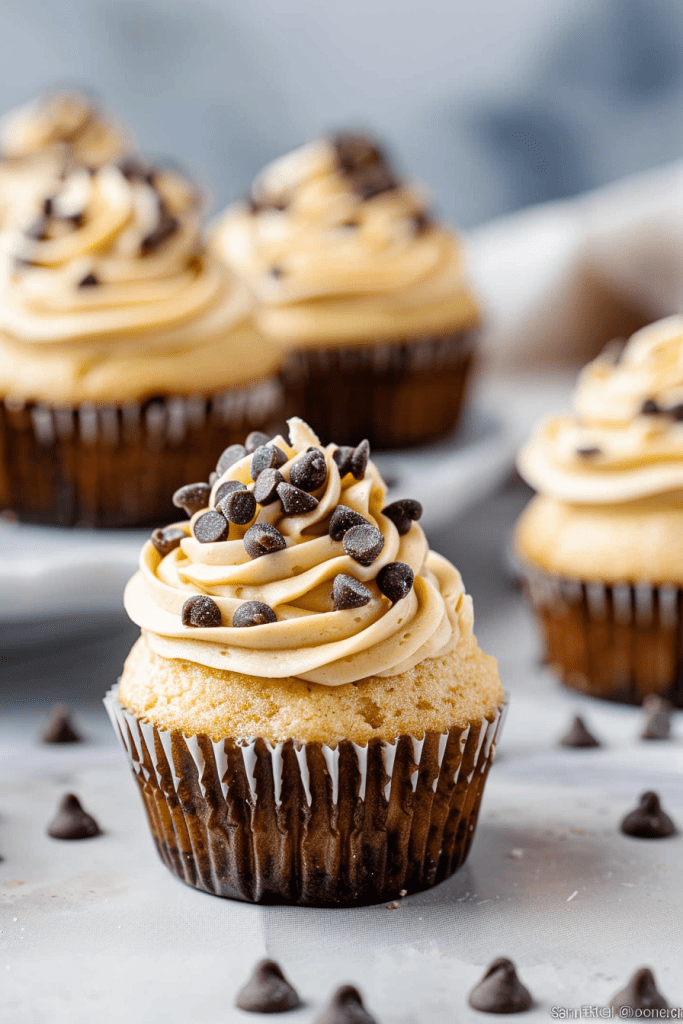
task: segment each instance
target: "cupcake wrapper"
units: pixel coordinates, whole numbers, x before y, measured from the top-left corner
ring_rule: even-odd
[[[441,734],[428,732],[420,739],[404,734],[391,743],[372,739],[365,747],[343,740],[335,748],[316,742],[298,744],[290,740],[272,745],[260,738],[213,741],[206,735],[191,736],[163,730],[135,717],[120,704],[115,686],[105,697],[105,705],[135,774],[160,858],[184,882],[215,895],[256,903],[291,903],[316,906],[345,906],[376,903],[432,886],[448,877],[464,862],[472,841],[484,787],[502,724],[505,703],[480,723]]]
[[[526,594],[539,619],[545,644],[545,660],[569,687],[588,694],[625,703],[640,704],[649,693],[667,696],[676,706],[683,707],[683,589],[674,585],[634,584],[608,584],[553,577],[524,566],[522,571]]]
[[[176,515],[169,496],[184,483],[206,480],[223,448],[240,441],[253,429],[263,429],[282,414],[282,393],[278,381],[268,380],[211,396],[161,396],[121,405],[82,404],[74,407],[52,407],[36,403],[0,401],[0,506],[26,521],[64,526],[120,527],[163,524]]]
[[[454,334],[424,337],[389,343],[370,340],[364,345],[322,347],[295,351],[287,359],[282,370],[287,415],[299,415],[309,423],[325,443],[356,444],[366,437],[373,448],[409,447],[442,437],[453,429],[459,420],[473,353],[474,332],[459,332]]]

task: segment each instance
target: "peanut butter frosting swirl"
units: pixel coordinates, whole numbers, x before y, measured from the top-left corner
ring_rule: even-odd
[[[314,344],[325,340],[366,341],[372,336],[405,338],[422,332],[471,326],[477,319],[477,309],[465,284],[461,247],[455,235],[432,221],[425,209],[425,196],[417,187],[400,182],[378,148],[364,137],[346,135],[309,144],[270,164],[253,183],[250,202],[230,209],[215,228],[214,243],[251,287],[261,305],[259,317],[263,329],[281,343]]]
[[[289,441],[279,436],[255,453],[233,452],[238,457],[213,484],[207,506],[194,511],[189,523],[172,526],[144,546],[138,571],[125,590],[125,608],[157,654],[263,678],[293,678],[333,686],[377,676],[391,676],[405,672],[424,659],[444,655],[460,644],[473,644],[471,599],[465,594],[460,575],[449,562],[430,550],[417,520],[417,503],[400,503],[385,508],[386,487],[363,445],[354,453],[331,444],[324,448],[302,420],[292,419]],[[275,447],[282,479],[275,499],[253,480],[254,459],[269,459]],[[221,513],[230,517],[232,506],[220,497],[234,488],[239,495],[256,494],[266,503],[255,505],[251,519],[233,513],[219,541]],[[282,539],[261,555],[249,540],[264,533],[275,532]],[[372,551],[363,546],[367,536],[372,540]]]
[[[662,496],[679,504],[683,487],[683,317],[673,315],[635,333],[624,347],[614,344],[582,371],[574,398],[575,416],[554,417],[541,424],[518,458],[521,475],[539,492],[568,503],[606,505]]]

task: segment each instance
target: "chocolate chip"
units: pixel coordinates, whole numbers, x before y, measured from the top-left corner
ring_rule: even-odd
[[[93,272],[90,272],[78,282],[78,288],[96,286],[100,284],[99,280]]]
[[[151,168],[134,158],[128,158],[118,163],[118,168],[125,178],[129,180],[140,180],[152,185],[154,177],[155,169]]]
[[[297,993],[285,977],[279,965],[273,960],[264,959],[256,965],[250,978],[237,994],[234,1004],[242,1010],[255,1013],[280,1013],[296,1009],[302,1005]]]
[[[643,708],[647,717],[640,738],[644,740],[651,740],[658,741],[670,739],[672,705],[670,701],[657,695],[649,695],[643,702]]]
[[[558,742],[562,746],[572,748],[593,748],[601,746],[599,740],[594,737],[587,728],[582,717],[577,715],[575,716],[569,729]]]
[[[272,277],[276,279],[279,279],[283,277],[285,272],[281,266],[277,265],[272,265],[269,272]]]
[[[277,621],[275,613],[270,606],[263,602],[252,600],[244,603],[237,608],[233,614],[232,623],[232,627],[250,627],[273,623]]]
[[[346,574],[338,574],[334,580],[332,593],[334,610],[346,610],[366,606],[372,599],[372,592],[355,578]]]
[[[282,475],[277,469],[265,469],[259,473],[254,485],[253,492],[255,498],[258,503],[265,506],[272,503],[277,500],[278,496],[277,487],[285,481]]]
[[[215,496],[215,505],[217,506],[227,497],[237,491],[246,491],[247,489],[245,485],[240,481],[234,480],[228,480],[223,483],[217,488]]]
[[[257,504],[254,496],[249,490],[234,490],[216,506],[228,521],[237,525],[246,525],[255,517]]]
[[[393,502],[382,510],[383,515],[387,516],[394,524],[398,531],[399,535],[403,535],[407,534],[411,527],[413,521],[417,521],[421,518],[423,510],[421,505],[418,501],[411,499],[404,499]]]
[[[210,495],[210,486],[206,483],[195,483],[186,485],[177,490],[173,495],[172,501],[175,506],[184,509],[189,517],[192,517],[195,513],[208,506]]]
[[[286,544],[284,536],[273,526],[267,523],[256,523],[247,530],[243,539],[244,546],[249,556],[253,559],[276,552],[285,548]]]
[[[208,511],[199,517],[195,522],[193,526],[193,534],[200,543],[215,543],[223,541],[228,537],[229,531],[229,525],[224,516],[219,511]]]
[[[100,835],[102,831],[94,818],[84,810],[78,798],[73,794],[68,793],[63,797],[56,815],[48,827],[47,833],[50,837],[62,840],[76,840],[90,838]]]
[[[48,237],[48,223],[47,218],[42,217],[29,226],[25,231],[24,234],[26,238],[32,241],[45,241]]]
[[[148,256],[156,251],[176,233],[180,226],[180,221],[174,216],[170,214],[161,202],[160,207],[159,221],[156,227],[147,235],[142,240],[140,244],[140,253],[142,257]]]
[[[648,399],[643,402],[640,411],[641,415],[659,415],[662,411],[657,402],[653,399]]]
[[[195,627],[216,628],[222,624],[220,608],[212,598],[203,594],[191,595],[184,603],[181,612],[181,621],[183,625]]]
[[[80,742],[81,738],[77,731],[72,726],[68,712],[64,706],[59,705],[54,707],[41,735],[41,742],[47,744],[60,744]]]
[[[221,477],[230,467],[245,457],[247,453],[245,446],[238,444],[232,444],[225,449],[219,458],[216,466],[216,470]]]
[[[181,542],[187,535],[185,531],[177,527],[168,527],[155,529],[150,538],[154,547],[163,558],[180,545]]]
[[[378,528],[367,523],[351,527],[343,536],[342,542],[345,553],[364,566],[369,566],[380,554],[384,546],[384,538]]]
[[[397,179],[388,168],[378,165],[379,166],[365,168],[355,173],[351,178],[354,190],[362,200],[367,201],[384,192],[397,189],[400,185]]]
[[[362,998],[357,988],[350,985],[343,985],[334,993],[329,1004],[316,1019],[315,1024],[377,1024],[376,1019],[370,1015],[364,1006]]]
[[[283,512],[288,515],[302,515],[312,511],[319,505],[318,499],[302,490],[286,482],[281,482],[277,488],[277,493],[282,503]]]
[[[370,453],[370,445],[368,440],[364,438],[354,449],[350,461],[350,471],[355,479],[362,479],[365,474]]]
[[[591,459],[601,455],[603,451],[597,446],[587,446],[576,449],[576,454],[582,458]]]
[[[340,541],[346,532],[355,526],[369,525],[367,520],[358,512],[343,504],[339,504],[335,509],[330,519],[329,528],[329,535],[333,541]]]
[[[468,998],[469,1005],[476,1010],[489,1013],[511,1014],[529,1010],[533,1004],[531,994],[518,978],[514,963],[506,958],[498,958],[491,963],[480,981],[471,991]]]
[[[320,449],[314,448],[305,453],[303,457],[292,465],[290,473],[290,482],[297,487],[304,491],[309,492],[315,491],[324,485],[327,479],[327,467],[324,453]]]
[[[47,197],[43,203],[43,212],[46,217],[51,216],[53,211],[53,197]]]
[[[271,439],[268,435],[260,431],[252,431],[247,437],[245,443],[245,449],[248,454],[253,454],[256,450],[256,449],[269,443]]]
[[[342,221],[338,226],[341,228],[350,230],[358,228],[360,226],[360,222],[356,219],[349,219]]]
[[[340,477],[342,477],[351,471],[351,460],[355,450],[349,446],[339,446],[334,452],[332,456],[339,470]]]
[[[414,235],[419,236],[427,232],[432,227],[432,219],[426,211],[422,210],[414,214],[411,219],[411,223]]]
[[[676,833],[676,829],[672,820],[661,808],[658,794],[652,791],[642,793],[639,806],[634,810],[625,816],[621,823],[621,831],[625,834],[633,837],[645,839],[656,839],[668,837]]]
[[[352,173],[360,168],[386,162],[385,156],[381,149],[367,136],[357,133],[339,133],[330,140],[335,150],[338,167],[343,173],[348,174]]]
[[[614,995],[610,1003],[611,1008],[615,1010],[630,1009],[655,1010],[665,1010],[669,1008],[669,1004],[657,988],[653,972],[648,968],[643,967],[637,970],[630,979],[626,986]]]
[[[256,480],[261,472],[266,469],[276,469],[283,465],[288,461],[286,454],[278,447],[272,444],[266,444],[258,447],[253,453],[250,468],[252,479]]]
[[[677,421],[683,421],[683,403],[680,403],[671,407],[666,410],[666,414],[672,418]]]
[[[409,565],[397,561],[386,565],[379,572],[377,578],[377,584],[381,592],[394,603],[398,602],[409,594],[413,586],[414,580],[414,573]]]

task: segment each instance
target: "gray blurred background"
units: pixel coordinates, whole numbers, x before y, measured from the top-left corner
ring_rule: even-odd
[[[211,189],[214,210],[244,192],[253,174],[269,159],[330,128],[364,127],[388,141],[402,167],[431,186],[446,217],[466,227],[525,205],[575,193],[678,157],[683,151],[683,3],[679,0],[374,0],[346,0],[339,4],[310,0],[5,0],[0,17],[0,106],[5,110],[53,84],[85,85],[121,112],[132,124],[144,150],[154,156],[170,155],[193,171]]]

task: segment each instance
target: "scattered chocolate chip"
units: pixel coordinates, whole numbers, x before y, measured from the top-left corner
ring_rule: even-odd
[[[657,402],[653,399],[648,399],[643,402],[640,411],[641,415],[659,415],[662,411]]]
[[[99,280],[93,272],[90,272],[78,282],[78,288],[96,286],[100,284]]]
[[[355,450],[349,446],[339,446],[334,452],[332,457],[338,467],[339,473],[341,478],[351,471],[351,460]]]
[[[43,203],[43,212],[46,217],[51,216],[53,211],[53,197],[47,197]]]
[[[662,994],[658,991],[653,973],[649,968],[640,968],[632,976],[626,986],[613,996],[610,1004],[611,1008],[616,1010],[629,1009],[652,1009],[665,1010],[669,1008],[668,1003]]]
[[[129,180],[133,180],[137,179],[151,184],[154,176],[154,169],[133,158],[127,158],[118,163],[118,168],[123,175]]]
[[[593,736],[586,726],[582,716],[575,716],[569,729],[558,742],[562,746],[572,748],[593,748],[601,746],[600,741]]]
[[[357,133],[350,133],[344,132],[336,135],[330,140],[335,150],[338,167],[344,173],[351,173],[361,167],[370,166],[377,163],[386,163],[385,156],[381,149],[367,136]]]
[[[634,837],[645,839],[658,839],[667,837],[675,834],[676,828],[671,818],[665,813],[661,807],[658,793],[651,791],[646,791],[640,798],[640,805],[624,817],[621,823],[621,830],[624,834]]]
[[[211,510],[200,516],[195,522],[193,528],[194,537],[201,543],[215,543],[223,541],[228,537],[229,531],[229,525],[225,517],[220,512]]]
[[[144,257],[153,253],[157,250],[175,234],[180,226],[180,221],[174,216],[170,214],[162,203],[160,203],[159,221],[156,227],[146,236],[142,240],[140,244],[140,254]]]
[[[72,726],[68,712],[64,706],[59,705],[54,707],[41,735],[41,742],[47,744],[59,744],[80,742],[81,738],[77,731]]]
[[[187,535],[185,531],[177,527],[168,527],[155,529],[150,538],[154,547],[163,558],[180,545],[181,542]]]
[[[245,445],[246,453],[253,454],[256,450],[256,449],[269,443],[271,439],[268,435],[260,431],[253,431],[246,437]]]
[[[236,480],[228,480],[223,483],[217,488],[215,496],[215,505],[217,506],[226,498],[230,495],[238,491],[246,491],[247,489],[245,485],[241,482]]]
[[[272,277],[276,279],[279,279],[283,277],[285,272],[282,267],[278,265],[275,265],[270,268],[269,272]]]
[[[47,833],[50,837],[62,840],[76,840],[94,837],[101,834],[101,830],[95,819],[85,811],[77,797],[70,793],[63,797],[56,815],[48,827]]]
[[[323,486],[327,479],[327,467],[324,453],[320,449],[312,448],[307,451],[303,457],[292,465],[290,473],[290,482],[297,487],[306,492],[312,492]]]
[[[186,485],[177,490],[173,495],[172,501],[175,506],[184,509],[189,517],[192,517],[195,513],[208,506],[210,495],[210,486],[206,483],[195,483]]]
[[[284,482],[284,478],[278,469],[265,469],[259,473],[254,485],[253,492],[255,498],[258,503],[265,506],[272,503],[278,499],[278,486]]]
[[[364,1006],[362,998],[357,988],[350,985],[343,985],[336,990],[327,1006],[316,1019],[315,1024],[377,1024],[376,1019],[370,1015]]]
[[[300,1007],[302,1003],[296,991],[285,977],[279,965],[273,960],[264,959],[256,965],[250,978],[236,996],[235,1005],[244,1011],[256,1013],[277,1013],[286,1012]]]
[[[264,602],[253,600],[244,603],[237,608],[233,614],[232,623],[233,627],[250,627],[273,623],[278,620],[272,608]]]
[[[252,479],[256,480],[261,472],[266,469],[277,469],[288,461],[286,454],[278,447],[272,444],[266,444],[258,447],[253,453],[250,468]]]
[[[365,474],[370,453],[370,445],[368,440],[364,438],[354,449],[350,461],[349,469],[355,479],[362,479]]]
[[[671,730],[671,715],[673,707],[670,701],[658,695],[649,695],[643,702],[643,708],[646,715],[646,720],[640,738],[644,740],[653,740],[657,741],[669,739]]]
[[[244,547],[251,558],[256,558],[276,552],[286,547],[286,542],[282,533],[273,526],[267,523],[256,523],[247,530],[243,539]]]
[[[397,179],[387,167],[376,166],[362,169],[355,173],[352,177],[354,191],[359,195],[362,200],[367,201],[384,192],[396,189],[400,186]]]
[[[517,976],[515,964],[507,958],[498,958],[491,963],[480,981],[471,991],[468,998],[469,1005],[476,1010],[483,1012],[505,1014],[524,1012],[532,1007],[533,1001],[530,993]]]
[[[683,421],[683,402],[671,407],[666,410],[666,414],[672,418],[677,421]]]
[[[238,444],[234,444],[227,447],[223,452],[219,458],[216,466],[216,470],[221,477],[230,467],[245,457],[247,453],[245,446]]]
[[[183,625],[195,627],[214,628],[222,624],[220,608],[212,598],[203,594],[191,595],[184,603],[181,612],[181,621]]]
[[[48,223],[47,218],[41,217],[25,229],[24,233],[25,237],[32,241],[45,241],[48,237]]]
[[[19,270],[34,267],[38,265],[35,262],[29,258],[18,255],[13,257],[13,266],[15,270]]]
[[[422,210],[415,213],[411,219],[414,236],[419,236],[427,232],[432,227],[432,219],[426,211]]]
[[[343,504],[339,504],[335,509],[330,519],[329,528],[329,535],[333,541],[340,541],[348,530],[355,526],[369,525],[366,519],[358,512]]]
[[[284,196],[279,197],[259,197],[258,199],[253,197],[248,197],[247,202],[249,207],[249,211],[253,216],[267,210],[282,212],[288,208],[289,202]]]
[[[364,566],[369,566],[380,554],[384,546],[384,537],[378,528],[367,523],[351,527],[343,536],[342,542],[345,553]]]
[[[423,510],[422,506],[418,501],[411,499],[404,499],[393,502],[382,510],[382,514],[388,517],[394,524],[398,531],[399,535],[406,535],[411,528],[412,522],[417,521],[421,518]]]
[[[358,228],[360,226],[360,222],[356,219],[349,218],[341,222],[338,226],[341,228],[350,230]]]
[[[348,574],[338,574],[335,578],[332,591],[334,611],[352,609],[364,606],[372,600],[372,593],[364,584]]]
[[[586,459],[592,459],[602,455],[602,450],[597,446],[585,446],[587,447],[576,448],[576,454],[580,457]]]
[[[319,504],[318,499],[304,491],[286,482],[281,482],[277,488],[277,493],[281,501],[283,510],[288,515],[301,515],[306,514],[314,510]]]
[[[394,603],[406,597],[413,587],[414,579],[414,573],[409,565],[398,561],[385,565],[379,572],[377,578],[377,584],[381,592]]]
[[[238,489],[229,494],[218,503],[217,508],[228,521],[237,525],[246,525],[253,519],[256,512],[257,505],[255,497],[250,491]]]

